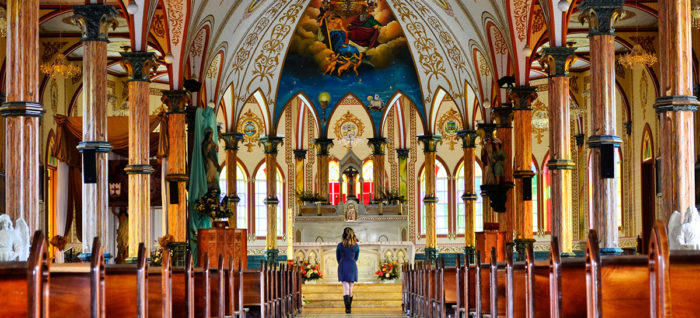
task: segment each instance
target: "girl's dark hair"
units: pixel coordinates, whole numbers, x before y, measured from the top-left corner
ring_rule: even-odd
[[[348,227],[346,227],[343,232],[342,237],[342,245],[345,247],[350,247],[356,244],[358,241],[354,232],[352,228]]]

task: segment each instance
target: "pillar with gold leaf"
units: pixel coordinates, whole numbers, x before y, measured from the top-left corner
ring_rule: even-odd
[[[601,254],[622,254],[618,241],[618,225],[616,212],[618,207],[617,186],[615,177],[614,158],[613,154],[617,152],[622,140],[616,133],[616,92],[615,69],[615,31],[613,25],[623,12],[623,6],[624,0],[615,0],[597,1],[583,0],[578,7],[581,13],[580,20],[589,22],[589,36],[591,47],[591,134],[588,139],[588,144],[591,149],[591,159],[592,165],[591,176],[593,228],[597,231],[600,242]],[[600,168],[604,160],[609,160],[609,166],[614,168],[607,174]],[[604,159],[605,151],[611,155],[608,159]]]
[[[399,195],[406,201],[408,197],[408,177],[407,179],[408,171],[408,159],[410,150],[405,148],[396,149],[397,153],[398,160],[399,174]]]
[[[520,261],[524,261],[526,248],[534,243],[533,232],[532,178],[534,177],[534,173],[531,169],[532,155],[532,113],[531,104],[537,97],[536,88],[529,86],[517,86],[511,89],[508,96],[513,105],[514,115],[514,144],[516,145],[514,153],[514,168],[516,205],[515,216],[515,236],[514,241],[518,259]]]
[[[187,163],[187,138],[185,128],[185,109],[189,100],[189,93],[184,90],[169,90],[163,91],[161,101],[165,104],[168,109],[168,163],[166,181],[175,186],[168,187],[169,191],[168,224],[168,234],[172,235],[175,242],[186,242],[187,214],[187,182],[189,178],[186,173]],[[173,191],[177,188],[177,192]]]
[[[385,193],[385,179],[386,174],[385,169],[385,152],[386,146],[389,141],[389,139],[381,137],[368,138],[368,144],[372,150],[373,162],[373,175],[374,187],[373,191],[375,200],[379,200],[383,198]]]
[[[317,189],[319,197],[323,200],[322,202],[326,204],[330,202],[329,197],[329,161],[330,149],[333,145],[333,139],[323,137],[323,138],[314,139],[313,142],[316,147],[318,163],[317,166],[317,178],[318,182]]]
[[[99,4],[89,4],[73,7],[74,12],[73,21],[81,26],[83,47],[83,92],[82,96],[83,110],[83,140],[78,144],[78,149],[84,157],[94,157],[95,167],[94,173],[95,179],[91,180],[85,177],[94,174],[83,168],[82,197],[82,222],[83,252],[90,252],[92,248],[92,237],[100,237],[101,245],[105,247],[108,229],[108,154],[112,148],[107,139],[107,48],[109,27],[116,27],[118,11],[112,6]]]
[[[277,160],[278,146],[283,143],[283,138],[278,136],[265,136],[260,138],[259,142],[263,145],[265,154],[267,194],[265,201],[267,209],[267,228],[265,252],[267,263],[275,263],[279,254],[277,239],[277,207],[279,203],[277,196]]]
[[[463,163],[464,177],[464,192],[461,197],[465,205],[465,243],[464,250],[469,259],[473,260],[476,244],[475,235],[476,231],[475,214],[476,209],[477,193],[475,187],[475,158],[476,140],[478,136],[477,132],[473,130],[463,130],[458,132],[458,136],[462,139],[462,148],[464,152]]]
[[[130,259],[138,256],[138,249],[139,243],[144,243],[147,251],[150,251],[151,242],[150,237],[151,226],[150,221],[150,175],[153,170],[149,162],[150,153],[149,108],[150,82],[151,75],[156,66],[154,52],[121,52],[123,67],[127,70],[130,79],[128,83],[129,113],[129,160],[125,171],[128,176],[128,194],[129,198],[128,215],[129,234],[128,255]]]
[[[572,171],[575,165],[571,157],[570,140],[569,87],[569,69],[575,58],[575,47],[551,47],[543,49],[543,58],[541,63],[547,69],[549,76],[549,122],[550,160],[547,164],[551,174],[551,180],[552,236],[558,238],[561,253],[565,256],[573,256],[572,191]]]
[[[243,134],[236,132],[229,132],[221,134],[225,144],[226,165],[227,169],[226,171],[227,189],[227,208],[233,213],[228,222],[230,228],[238,228],[237,220],[238,214],[237,208],[240,198],[237,194],[237,156],[239,147],[239,143],[243,138]]]
[[[297,197],[297,206],[301,204],[299,194],[304,193],[304,174],[305,170],[304,163],[305,157],[306,159],[307,150],[303,149],[294,149],[295,165],[295,190],[297,194],[296,199]]]
[[[424,147],[425,161],[425,166],[424,170],[425,176],[425,196],[423,200],[425,207],[426,230],[425,257],[427,261],[437,261],[439,251],[437,245],[436,220],[436,205],[438,201],[436,194],[436,166],[435,162],[436,158],[437,145],[443,138],[439,135],[433,135],[427,134],[418,136],[418,140],[423,143]]]

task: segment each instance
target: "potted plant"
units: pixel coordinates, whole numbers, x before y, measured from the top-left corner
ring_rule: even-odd
[[[304,283],[315,283],[316,280],[323,278],[323,274],[320,270],[320,266],[318,263],[314,264],[311,264],[307,261],[303,261],[300,265],[301,275],[302,273],[302,278]]]
[[[396,262],[385,262],[380,265],[379,270],[375,272],[375,273],[380,281],[386,283],[391,283],[395,280],[399,278],[400,265]]]
[[[228,224],[228,218],[234,214],[227,208],[229,198],[225,197],[222,205],[222,201],[220,198],[220,192],[217,188],[212,188],[203,196],[195,202],[195,210],[204,215],[208,216],[214,220],[214,227],[225,228]]]
[[[305,204],[312,204],[318,201],[319,201],[318,195],[317,195],[311,191],[304,191],[300,192],[297,192],[297,199]]]

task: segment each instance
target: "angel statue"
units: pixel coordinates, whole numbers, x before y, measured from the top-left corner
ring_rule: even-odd
[[[16,219],[16,224],[17,228],[15,229],[10,218],[7,214],[2,214],[0,217],[0,262],[17,261],[27,261],[29,254],[30,237],[28,225],[23,218]]]
[[[669,241],[669,246],[671,250],[685,249],[700,250],[700,216],[696,207],[689,207],[681,221],[681,215],[678,211],[674,211],[670,217],[668,225]]]

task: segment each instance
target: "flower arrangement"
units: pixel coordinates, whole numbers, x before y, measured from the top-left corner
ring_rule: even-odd
[[[313,203],[317,202],[321,200],[318,195],[311,191],[303,191],[301,192],[297,192],[297,199],[303,202]]]
[[[211,188],[206,194],[196,201],[194,206],[195,210],[203,215],[208,216],[214,219],[218,219],[227,218],[231,217],[233,214],[226,206],[221,204],[220,195],[220,190],[215,188]],[[228,198],[224,198],[223,202],[227,202]]]
[[[174,243],[174,239],[173,235],[169,234],[166,234],[158,239],[158,243],[161,248],[166,248],[166,250],[173,241]]]
[[[379,270],[375,272],[378,279],[383,280],[391,280],[399,278],[399,274],[400,268],[399,263],[395,262],[385,262],[380,265]]]
[[[302,275],[303,281],[314,280],[320,279],[323,278],[323,274],[320,270],[320,265],[317,263],[313,265],[311,264],[307,261],[304,261],[300,263],[300,268]]]
[[[388,204],[397,204],[401,203],[402,204],[406,202],[405,198],[398,192],[385,191],[385,192],[381,194],[382,197],[378,200]]]

